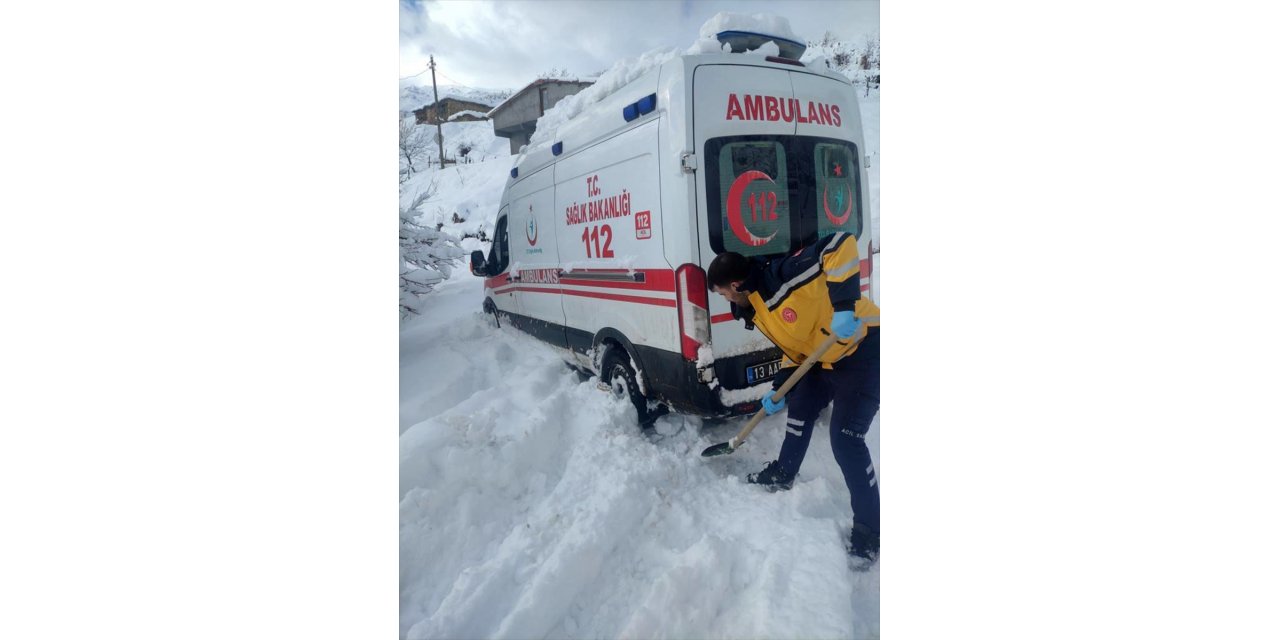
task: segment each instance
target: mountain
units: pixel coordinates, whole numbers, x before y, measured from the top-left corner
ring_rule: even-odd
[[[487,89],[450,85],[439,85],[438,90],[440,99],[451,97],[462,100],[472,101],[492,107],[496,106],[516,91],[512,89]],[[400,104],[399,108],[402,113],[416,110],[435,102],[435,97],[431,86],[414,85],[400,88]]]

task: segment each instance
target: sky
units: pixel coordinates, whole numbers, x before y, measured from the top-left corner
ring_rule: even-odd
[[[567,70],[573,76],[595,75],[616,62],[658,47],[688,48],[698,36],[700,26],[720,10],[746,14],[767,13],[788,18],[793,32],[805,40],[818,40],[829,30],[844,40],[858,43],[879,30],[879,0],[793,0],[768,2],[752,0],[507,0],[498,2],[475,0],[400,0],[399,51],[401,86],[431,84],[431,72],[426,72],[429,55],[435,55],[437,83],[490,89],[518,89],[551,69]]]

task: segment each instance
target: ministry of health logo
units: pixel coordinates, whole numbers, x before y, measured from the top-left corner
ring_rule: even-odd
[[[536,219],[533,214],[532,204],[529,207],[529,219],[526,228],[526,236],[530,246],[536,246],[538,234]]]

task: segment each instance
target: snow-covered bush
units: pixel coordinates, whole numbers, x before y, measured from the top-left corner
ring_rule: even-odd
[[[399,136],[398,145],[400,165],[400,180],[402,184],[416,172],[422,169],[421,157],[429,147],[430,140],[416,124],[414,117],[411,113],[408,117],[401,117],[399,123]],[[419,162],[416,166],[415,161]]]
[[[863,87],[864,95],[869,95],[870,89],[878,89],[880,85],[880,41],[878,33],[869,34],[860,46],[844,41],[835,33],[827,30],[820,41],[808,41],[806,51],[801,58],[802,62],[808,63],[825,57],[827,67],[840,73],[851,80],[857,86]]]
[[[429,188],[415,198],[409,206],[400,208],[399,214],[400,222],[399,240],[400,244],[400,312],[402,321],[420,313],[423,298],[437,284],[449,276],[458,259],[463,257],[465,253],[454,237],[441,231],[420,225],[415,220],[418,215],[417,208],[434,194],[435,188]]]

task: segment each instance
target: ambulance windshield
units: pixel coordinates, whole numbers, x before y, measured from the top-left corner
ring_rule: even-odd
[[[758,135],[710,139],[706,142],[708,223],[711,247],[718,253],[732,251],[747,255],[770,255],[788,253],[838,230],[861,235],[862,217],[857,147],[853,142],[826,138]]]

